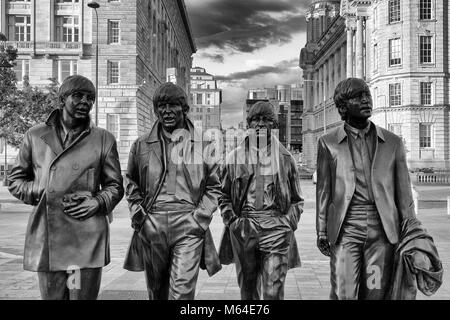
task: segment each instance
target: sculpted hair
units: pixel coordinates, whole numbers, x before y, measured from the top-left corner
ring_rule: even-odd
[[[335,104],[338,109],[339,114],[341,115],[341,119],[345,121],[347,118],[346,113],[347,101],[357,96],[362,92],[368,92],[370,95],[370,90],[368,86],[364,80],[357,78],[347,78],[338,84],[335,90],[333,99]]]
[[[167,82],[162,84],[157,88],[153,97],[153,105],[155,113],[157,108],[160,103],[165,103],[180,104],[182,107],[185,114],[189,113],[189,106],[187,100],[187,96],[184,90],[179,86],[170,82]]]
[[[83,76],[79,75],[74,75],[66,78],[61,85],[58,92],[59,101],[63,106],[63,100],[67,97],[75,92],[87,92],[95,95],[96,91],[95,87],[91,80]]]
[[[272,119],[274,123],[273,127],[278,129],[278,123],[276,115],[274,111],[274,107],[270,102],[264,101],[259,101],[254,104],[254,105],[250,107],[246,120],[247,120],[247,125],[250,126],[250,122],[251,122],[253,117],[257,115],[264,116],[265,116]]]

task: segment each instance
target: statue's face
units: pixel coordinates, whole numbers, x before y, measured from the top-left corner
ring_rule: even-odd
[[[372,110],[373,104],[371,94],[369,89],[365,85],[365,87],[361,89],[355,90],[355,94],[347,101],[346,108],[346,114],[348,119],[366,120],[372,116]]]
[[[81,120],[85,120],[89,118],[89,114],[92,109],[93,105],[95,101],[95,93],[88,91],[84,91],[76,91],[62,100],[64,104],[63,108],[63,112],[70,117],[74,119]]]
[[[251,129],[255,129],[257,135],[260,136],[270,136],[270,131],[274,128],[275,120],[273,115],[272,114],[264,113],[257,113],[250,119],[249,126]]]
[[[178,102],[159,102],[157,108],[157,115],[160,122],[161,122],[164,129],[169,132],[173,132],[176,129],[182,128],[185,120],[185,116],[182,105]]]

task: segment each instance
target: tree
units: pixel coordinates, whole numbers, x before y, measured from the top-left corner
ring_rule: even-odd
[[[7,123],[9,118],[14,115],[10,112],[11,103],[14,99],[17,93],[17,89],[16,85],[17,81],[13,68],[12,68],[17,57],[17,49],[15,49],[11,46],[6,47],[2,44],[0,44],[0,137],[6,137],[9,144],[11,135],[10,136],[11,131]],[[3,41],[6,39],[0,39]]]
[[[50,79],[50,84],[43,90],[39,88],[30,86],[28,76],[24,77],[23,86],[22,90],[17,88],[17,80],[12,67],[0,69],[0,82],[0,136],[6,137],[9,145],[19,147],[26,131],[36,124],[44,122],[52,110],[58,107],[58,82],[54,79]],[[17,57],[17,50],[10,47],[3,50],[3,54],[0,61],[7,61],[12,65]]]

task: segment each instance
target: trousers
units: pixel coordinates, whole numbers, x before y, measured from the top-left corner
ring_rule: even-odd
[[[230,226],[230,236],[235,262],[238,282],[242,300],[260,300],[261,296],[265,300],[284,300],[284,285],[286,276],[288,269],[288,251],[292,234],[292,230],[286,216],[263,211],[259,212],[242,213],[241,217],[237,218]]]
[[[90,268],[88,269],[81,269],[74,271],[38,272],[38,277],[41,296],[42,300],[96,300],[99,292],[101,280],[102,268]]]
[[[199,270],[205,232],[195,220],[192,214],[192,210],[186,211],[167,211],[153,212],[147,216],[139,234],[144,244],[144,266],[148,293],[150,300],[193,300],[195,296],[195,291]]]
[[[337,243],[331,246],[331,257],[330,261],[331,273],[331,289],[330,298],[334,300],[355,299],[380,300],[384,298],[389,286],[393,267],[394,255],[394,246],[388,240],[386,236],[377,210],[374,205],[359,205],[350,207],[343,223],[340,236]]]

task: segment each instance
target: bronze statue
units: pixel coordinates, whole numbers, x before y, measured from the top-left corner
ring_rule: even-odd
[[[60,108],[53,111],[45,123],[35,126],[26,132],[25,136],[9,179],[9,191],[17,198],[34,207],[30,217],[26,234],[24,257],[24,270],[37,271],[42,299],[96,299],[100,288],[102,268],[110,262],[109,236],[109,221],[108,216],[123,196],[124,192],[116,141],[112,134],[91,124],[89,114],[95,100],[95,88],[91,81],[84,77],[79,75],[66,78],[59,90]]]
[[[334,101],[342,118],[346,122],[319,139],[317,161],[316,214],[317,244],[320,251],[326,256],[330,256],[331,276],[331,299],[391,299],[390,287],[393,277],[395,249],[399,241],[405,241],[400,234],[405,234],[404,227],[417,224],[407,223],[415,220],[414,205],[404,146],[401,138],[369,121],[372,114],[372,97],[367,85],[362,79],[350,78],[339,83],[334,94]]]
[[[281,144],[272,132],[276,125],[276,118],[271,104],[267,102],[258,102],[249,109],[247,120],[250,134],[239,146],[228,155],[224,168],[222,194],[220,208],[225,226],[219,254],[223,264],[235,263],[242,300],[273,299],[280,300],[284,298],[284,283],[288,268],[294,268],[301,264],[294,235],[303,207],[298,170],[292,156]]]
[[[132,225],[135,231],[128,251],[124,268],[133,271],[145,271],[149,298],[157,300],[194,300],[199,267],[203,266],[211,276],[221,268],[209,228],[213,213],[217,208],[220,195],[220,183],[218,175],[218,164],[213,162],[205,162],[202,156],[209,143],[202,140],[202,133],[198,131],[187,117],[189,109],[185,92],[181,87],[171,83],[164,83],[156,90],[153,100],[153,107],[158,119],[150,132],[136,140],[131,148],[126,176],[127,180],[126,194],[132,219]]]

